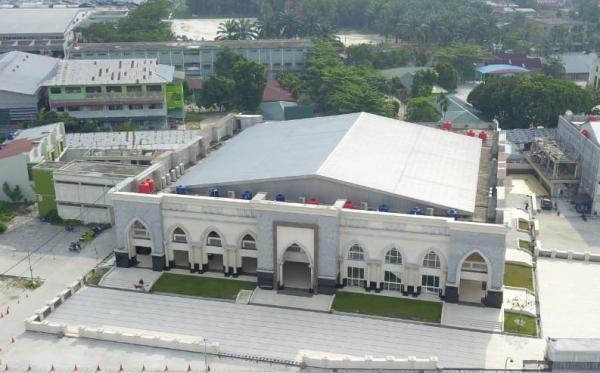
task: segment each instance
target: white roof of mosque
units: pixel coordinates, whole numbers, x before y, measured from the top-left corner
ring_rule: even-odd
[[[35,94],[49,76],[51,76],[60,59],[17,51],[11,51],[0,55],[0,91],[4,91],[30,95]]]
[[[426,203],[436,206],[453,208],[473,213],[475,206],[482,140],[437,129],[366,113],[355,113],[342,115],[257,124],[231,139],[220,149],[189,170],[177,183],[191,187],[216,186],[249,182],[308,177],[319,177]]]
[[[157,130],[159,131],[111,132],[73,133],[66,133],[66,142],[68,147],[72,149],[131,149],[154,150],[174,150],[185,144],[202,137],[200,131],[194,130]]]

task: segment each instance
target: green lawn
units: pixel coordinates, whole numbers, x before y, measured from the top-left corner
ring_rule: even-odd
[[[235,299],[239,291],[244,289],[251,290],[256,287],[256,283],[251,282],[223,279],[202,277],[187,275],[183,275],[168,273],[164,273],[155,283],[150,290],[152,292],[160,292],[205,297],[227,299]]]
[[[504,312],[504,331],[514,333],[536,336],[537,332],[536,319],[533,317],[525,315],[520,315],[516,313],[508,312]]]
[[[186,112],[186,116],[185,118],[186,122],[199,122],[207,118],[209,116],[205,113],[193,112]]]
[[[105,274],[112,268],[110,267],[99,267],[101,268],[96,268],[96,269],[93,274],[89,275],[86,280],[87,284],[95,285],[97,286],[104,275]]]
[[[441,319],[442,303],[402,298],[398,298],[376,295],[372,295],[343,292],[338,292],[333,303],[333,309],[339,311],[398,318],[439,323]]]
[[[508,286],[526,288],[533,291],[533,273],[530,267],[509,263],[505,265],[504,281],[504,285]]]

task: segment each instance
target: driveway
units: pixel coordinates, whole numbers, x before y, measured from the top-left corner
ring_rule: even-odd
[[[391,355],[400,357],[415,356],[423,358],[437,355],[443,367],[470,367],[503,368],[506,356],[511,356],[515,361],[514,367],[520,367],[522,360],[542,360],[545,344],[544,340],[538,339],[470,331],[413,323],[353,316],[294,310],[197,299],[99,288],[85,288],[50,315],[49,321],[94,327],[119,328],[129,328],[206,337],[210,341],[219,342],[225,352],[247,354],[285,359],[298,359],[303,351],[361,356],[368,355],[384,357]]]

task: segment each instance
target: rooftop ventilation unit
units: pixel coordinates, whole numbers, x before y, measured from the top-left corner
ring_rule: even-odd
[[[306,197],[302,197],[304,196],[298,198],[300,203],[305,204],[306,202]]]
[[[361,202],[360,205],[360,209],[363,210],[368,210],[368,203],[366,202]]]
[[[176,166],[175,169],[177,178],[178,177],[182,176],[181,175],[181,171],[180,166]]]
[[[175,169],[171,169],[170,174],[171,174],[171,178],[173,181],[177,180],[177,175]]]
[[[422,211],[420,207],[413,207],[412,209],[411,207],[410,214],[415,215],[421,215]]]
[[[236,195],[235,191],[227,191],[227,198],[235,199],[235,195]]]
[[[167,187],[167,184],[166,177],[164,176],[161,177],[161,183],[160,181],[161,187],[161,189],[163,189]]]
[[[434,209],[432,208],[426,208],[426,214],[429,216],[433,216],[434,214]]]
[[[171,184],[171,176],[168,172],[165,176],[166,180],[166,184],[169,185],[167,184]]]

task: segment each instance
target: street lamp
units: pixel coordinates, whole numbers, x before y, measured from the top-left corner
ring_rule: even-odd
[[[512,363],[515,361],[509,356],[505,359],[504,370],[505,371],[507,371],[507,366],[509,362]]]

